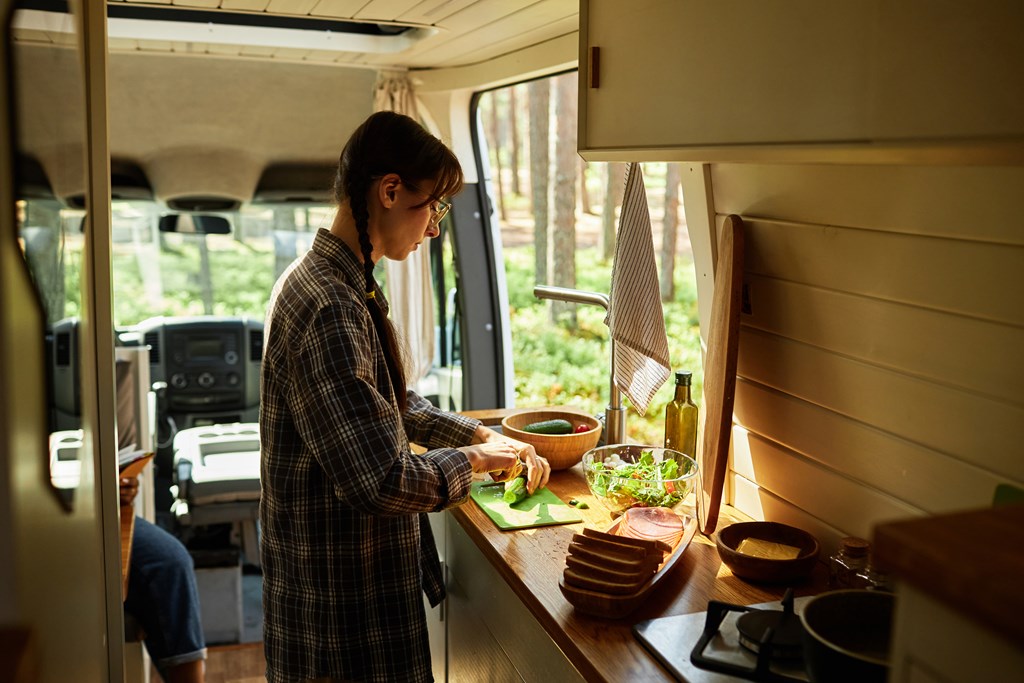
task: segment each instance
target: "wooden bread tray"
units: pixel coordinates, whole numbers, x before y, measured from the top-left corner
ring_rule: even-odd
[[[570,545],[566,568],[559,582],[559,587],[564,597],[577,611],[593,616],[613,619],[622,618],[638,607],[659,582],[676,564],[692,540],[698,525],[695,517],[687,516],[683,519],[683,531],[677,541],[664,553],[666,543],[616,536],[622,520],[620,516],[605,533],[585,530],[582,538],[592,542],[587,545],[576,535]],[[608,547],[620,544],[644,550],[644,556],[630,558],[619,548]],[[592,541],[602,541],[603,549],[595,549]],[[640,587],[627,592],[634,584]]]

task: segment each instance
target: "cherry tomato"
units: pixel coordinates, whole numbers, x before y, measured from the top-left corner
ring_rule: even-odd
[[[590,431],[590,427],[584,423],[580,423],[582,424],[577,425],[575,429],[575,433],[582,433]]]

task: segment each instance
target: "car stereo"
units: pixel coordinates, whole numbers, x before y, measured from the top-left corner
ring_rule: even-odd
[[[262,353],[263,323],[245,318],[204,317],[190,318],[157,318],[146,321],[136,328],[150,349],[150,369],[153,382],[165,382],[165,408],[168,413],[186,418],[180,427],[221,422],[254,420],[259,402],[259,370]]]

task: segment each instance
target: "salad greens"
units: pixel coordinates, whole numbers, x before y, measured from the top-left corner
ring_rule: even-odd
[[[690,472],[680,472],[677,461],[670,458],[657,463],[650,449],[642,451],[639,459],[634,463],[625,462],[614,454],[603,462],[590,463],[586,474],[594,493],[608,500],[622,510],[632,507],[673,507],[682,501],[689,491],[689,483],[684,481],[673,481],[685,476]]]

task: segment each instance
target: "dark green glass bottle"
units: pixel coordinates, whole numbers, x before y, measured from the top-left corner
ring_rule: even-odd
[[[665,435],[664,446],[680,452],[696,459],[696,447],[698,423],[698,408],[693,402],[691,396],[691,371],[676,371],[675,376],[675,394],[673,400],[666,406],[665,421]]]

